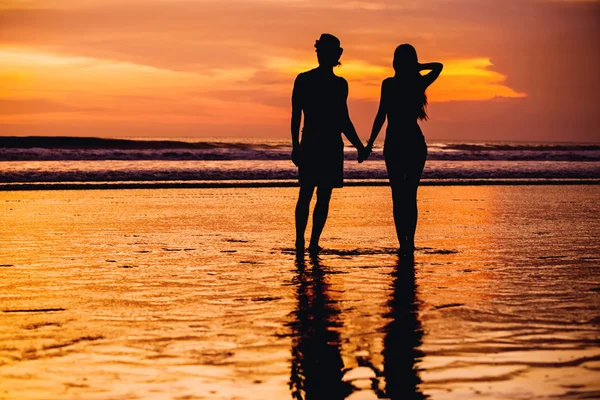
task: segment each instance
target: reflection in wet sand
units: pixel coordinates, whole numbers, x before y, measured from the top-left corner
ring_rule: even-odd
[[[297,306],[293,313],[294,319],[290,325],[292,329],[292,359],[290,385],[293,399],[344,399],[353,391],[352,386],[342,380],[345,371],[341,353],[340,333],[333,328],[339,328],[341,324],[339,317],[340,310],[335,299],[328,294],[329,286],[327,279],[327,267],[320,264],[318,258],[311,258],[311,267],[308,271],[303,256],[296,259],[297,275],[295,279]]]
[[[392,283],[393,292],[389,302],[389,313],[387,317],[392,318],[385,328],[383,359],[384,357],[385,396],[378,394],[378,398],[401,399],[423,399],[428,398],[420,392],[419,387],[421,380],[419,374],[419,363],[424,355],[419,348],[422,343],[423,332],[419,318],[419,305],[416,293],[417,286],[415,280],[414,257],[400,257],[396,268],[393,273],[394,279]]]
[[[311,258],[309,267],[302,256],[296,260],[297,274],[295,278],[297,307],[292,314],[293,320],[289,325],[292,331],[292,352],[290,386],[292,397],[296,399],[344,399],[355,391],[366,390],[377,395],[381,399],[427,399],[420,391],[419,363],[424,354],[419,348],[422,342],[423,331],[419,319],[419,304],[416,296],[415,267],[414,257],[400,257],[392,272],[391,294],[386,312],[383,316],[390,320],[383,329],[384,334],[383,367],[378,367],[367,357],[357,359],[359,366],[369,368],[373,373],[369,379],[360,373],[352,375],[351,368],[345,367],[342,357],[342,343],[339,331],[343,329],[340,317],[339,301],[329,294],[328,267],[322,264],[318,258]],[[371,380],[367,385],[363,384],[366,379]]]
[[[580,187],[424,187],[420,193],[421,215],[415,271],[393,254],[394,236],[389,188],[346,188],[337,194],[324,239],[320,260],[295,267],[292,252],[294,188],[248,189],[0,192],[0,386],[0,398],[30,399],[183,398],[270,400],[292,398],[367,400],[378,398],[428,398],[438,400],[570,399],[600,398],[600,349],[598,345],[600,298],[599,208],[600,186]]]

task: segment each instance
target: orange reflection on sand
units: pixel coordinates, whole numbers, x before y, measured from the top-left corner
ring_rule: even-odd
[[[295,264],[293,245],[295,188],[271,188],[0,192],[0,268],[2,291],[0,314],[0,389],[11,398],[60,398],[67,386],[74,397],[124,396],[135,391],[138,396],[283,399],[291,395],[290,376],[308,385],[328,380],[342,390],[351,386],[356,394],[373,395],[372,377],[380,390],[422,393],[436,399],[477,398],[504,399],[526,388],[528,397],[556,397],[571,389],[587,395],[600,389],[594,379],[600,354],[597,347],[597,245],[600,229],[597,187],[422,187],[419,194],[420,216],[413,276],[394,254],[394,234],[389,187],[349,187],[335,192],[322,244],[320,267],[308,263],[304,275]],[[297,366],[311,368],[319,359],[328,362],[327,374],[298,374]]]

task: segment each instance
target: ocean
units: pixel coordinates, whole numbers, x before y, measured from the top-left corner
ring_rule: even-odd
[[[215,187],[292,186],[296,184],[297,170],[290,159],[291,144],[289,139],[123,139],[78,138],[72,137],[0,137],[0,188],[4,190],[34,188],[130,187]],[[531,184],[600,183],[600,144],[560,143],[493,142],[439,141],[428,141],[428,160],[424,171],[422,185],[491,184]],[[388,184],[381,144],[375,146],[371,159],[361,164],[356,163],[356,151],[350,146],[346,145],[345,186]]]

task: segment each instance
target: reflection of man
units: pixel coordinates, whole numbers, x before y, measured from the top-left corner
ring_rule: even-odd
[[[340,337],[336,329],[341,323],[337,317],[339,311],[334,300],[328,296],[328,287],[322,267],[315,262],[309,276],[304,270],[303,260],[298,266],[297,291],[297,308],[291,325],[293,338],[292,343],[292,362],[291,375],[289,384],[294,399],[323,399],[340,400],[346,398],[353,390],[351,385],[342,381],[344,370],[344,366],[340,351]]]
[[[296,210],[296,250],[303,252],[305,244],[304,236],[308,220],[310,202],[315,188],[317,188],[317,201],[313,214],[313,224],[309,248],[311,254],[316,254],[319,249],[318,243],[326,221],[332,189],[343,186],[343,176],[344,146],[341,134],[343,133],[360,152],[364,152],[364,148],[349,117],[347,105],[348,85],[345,79],[335,75],[332,69],[338,65],[343,51],[339,39],[329,34],[322,34],[315,45],[319,66],[309,71],[299,74],[295,81],[292,97],[292,107],[291,130],[293,148],[292,153],[292,160],[298,168],[300,189]],[[304,123],[300,142],[300,124],[303,113]]]

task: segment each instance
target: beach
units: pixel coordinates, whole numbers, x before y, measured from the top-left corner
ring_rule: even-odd
[[[397,258],[388,187],[349,187],[334,191],[331,211],[322,239],[324,250],[318,260],[296,260],[293,252],[295,188],[256,188],[29,191],[0,192],[0,294],[0,399],[229,399],[346,398],[518,399],[589,398],[600,396],[599,310],[600,306],[600,253],[599,186],[427,186],[419,191],[420,217],[414,261]]]

